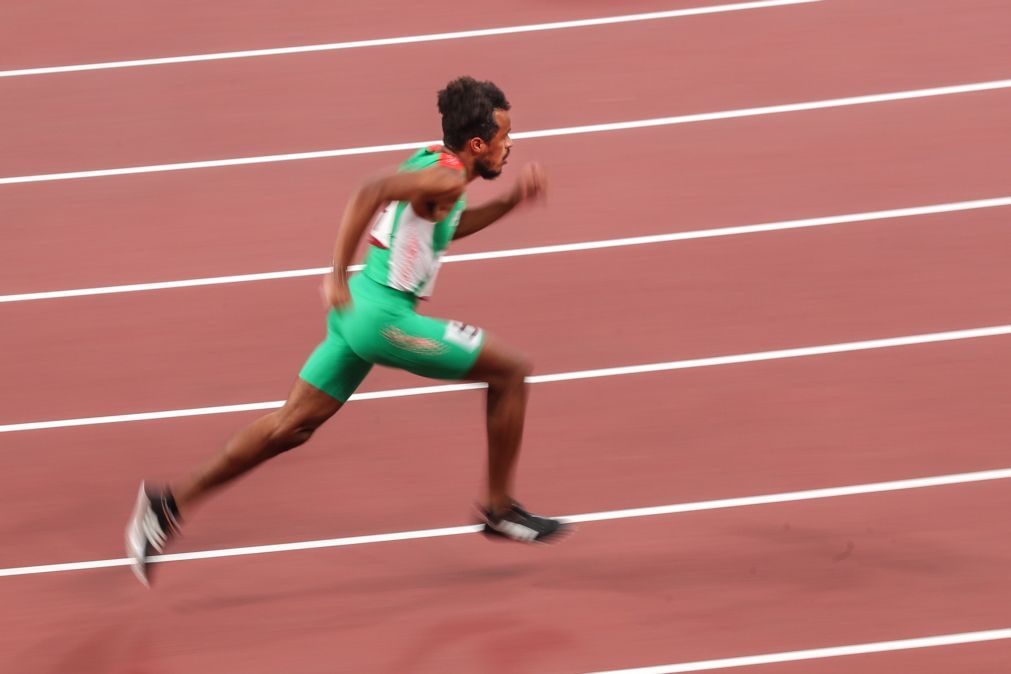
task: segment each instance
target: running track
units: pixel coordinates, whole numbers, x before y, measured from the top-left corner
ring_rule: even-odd
[[[139,479],[170,479],[205,457],[256,411],[95,424],[93,417],[277,401],[323,330],[314,276],[108,294],[109,286],[317,268],[326,264],[341,203],[360,176],[400,160],[402,150],[280,162],[275,155],[424,141],[438,136],[433,92],[460,69],[501,82],[513,103],[517,132],[721,112],[1008,80],[1008,10],[999,2],[834,0],[505,35],[82,71],[13,73],[27,69],[330,43],[615,16],[614,3],[521,3],[491,8],[386,1],[355,9],[306,0],[296,3],[185,2],[153,7],[110,1],[92,15],[44,1],[0,10],[0,123],[11,132],[0,137],[0,284],[3,476],[0,670],[15,672],[356,672],[578,674],[619,670],[799,672],[1004,672],[1011,655],[1007,471],[988,481],[966,475],[1007,469],[1011,336],[995,336],[535,384],[521,470],[522,499],[551,513],[592,515],[565,544],[542,549],[492,545],[469,533],[345,545],[350,537],[466,526],[483,470],[481,392],[472,390],[356,401],[305,447],[248,478],[202,510],[171,552],[222,551],[223,557],[160,564],[155,590],[145,592],[122,565],[121,532]],[[541,159],[552,174],[551,200],[453,248],[458,254],[771,224],[769,231],[448,263],[429,312],[479,323],[529,352],[544,375],[1011,325],[1008,204],[970,208],[966,202],[1011,198],[1011,83],[987,90],[518,140],[516,161]],[[896,486],[726,508],[712,501],[907,480],[949,475],[951,484],[898,490]],[[240,158],[265,157],[262,163],[60,179],[48,175]],[[939,205],[945,211],[790,228],[794,220]],[[434,384],[400,373],[376,370],[361,391],[372,393]],[[621,2],[624,14],[723,5],[727,2]],[[598,521],[607,511],[679,504],[681,513]],[[234,548],[319,540],[325,547],[236,556]],[[96,294],[48,299],[12,296],[84,288]],[[21,423],[84,419],[73,427],[20,430]],[[865,644],[855,655],[800,651]]]

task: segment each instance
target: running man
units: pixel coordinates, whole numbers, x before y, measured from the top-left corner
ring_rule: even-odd
[[[376,363],[432,378],[468,380],[487,383],[488,487],[481,510],[485,534],[523,542],[546,541],[564,530],[560,521],[538,516],[521,508],[513,499],[513,479],[524,423],[530,362],[479,328],[459,322],[431,318],[415,313],[417,300],[430,296],[441,259],[451,240],[477,233],[523,202],[541,197],[547,188],[546,175],[536,163],[523,168],[512,190],[478,208],[466,208],[465,189],[474,178],[493,179],[501,174],[511,149],[509,103],[497,85],[461,76],[437,94],[445,145],[418,150],[394,173],[365,182],[351,198],[340,224],[333,256],[334,270],[324,278],[323,289],[329,306],[326,337],[306,361],[283,407],[236,433],[219,454],[188,479],[158,489],[142,484],[126,533],[126,546],[136,575],[147,586],[149,557],[162,551],[195,506],[215,490],[271,458],[305,443],[316,429],[340,409]],[[374,220],[364,270],[349,278],[347,269],[366,228]]]

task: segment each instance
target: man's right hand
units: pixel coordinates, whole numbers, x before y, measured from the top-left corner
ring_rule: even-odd
[[[349,307],[351,302],[351,295],[348,287],[346,283],[339,283],[331,272],[324,277],[321,291],[324,300],[324,304],[326,308],[332,307],[338,310],[343,310]]]

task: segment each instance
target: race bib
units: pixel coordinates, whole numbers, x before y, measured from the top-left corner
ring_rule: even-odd
[[[446,328],[444,339],[449,342],[459,345],[469,351],[473,351],[481,345],[484,331],[480,328],[457,321],[449,321]]]

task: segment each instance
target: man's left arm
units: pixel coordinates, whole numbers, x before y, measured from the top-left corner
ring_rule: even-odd
[[[482,230],[501,218],[522,202],[543,198],[547,190],[547,179],[543,168],[537,164],[531,164],[523,167],[513,188],[499,197],[476,207],[466,209],[461,215],[460,221],[454,233],[454,240],[468,236]]]

